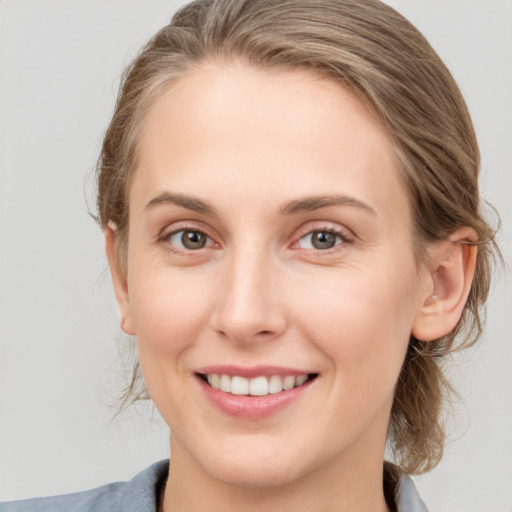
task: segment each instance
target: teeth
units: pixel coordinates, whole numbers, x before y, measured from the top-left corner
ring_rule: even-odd
[[[211,387],[218,389],[224,392],[239,395],[264,396],[285,391],[304,384],[308,379],[308,375],[292,376],[284,376],[274,375],[267,378],[266,376],[260,376],[250,379],[239,376],[231,376],[224,374],[207,374],[207,380]]]
[[[231,377],[231,394],[241,395],[245,395],[249,394],[249,379],[237,376]],[[224,377],[230,377],[222,375]]]
[[[308,377],[306,376],[308,375],[303,375],[296,377],[295,381],[295,385],[298,386],[300,386],[305,383]]]
[[[231,392],[231,380],[229,376],[227,375],[221,375],[220,378],[219,385],[219,389],[224,392]]]
[[[209,374],[207,377],[208,383],[215,389],[219,389],[220,378],[218,374]]]
[[[271,376],[269,380],[268,389],[269,393],[278,393],[282,391],[283,390],[282,379],[280,376],[274,375],[272,376]]]
[[[269,392],[269,386],[267,378],[263,376],[255,378],[250,380],[249,394],[255,396],[266,396]]]
[[[293,376],[286,376],[283,380],[283,390],[287,390],[292,389],[295,385],[295,379],[297,379]]]

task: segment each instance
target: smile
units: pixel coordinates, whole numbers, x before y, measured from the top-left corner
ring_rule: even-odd
[[[280,393],[301,386],[316,376],[316,374],[288,375],[287,376],[275,375],[268,376],[262,375],[251,378],[235,375],[231,376],[226,374],[210,373],[202,376],[213,389],[234,395],[257,396],[263,396]]]
[[[289,368],[272,366],[261,366],[248,368],[226,365],[216,365],[196,370],[195,375],[199,388],[210,403],[223,413],[233,417],[255,420],[273,415],[297,402],[305,394],[310,393],[309,389],[316,388],[315,384],[318,380],[319,374]]]

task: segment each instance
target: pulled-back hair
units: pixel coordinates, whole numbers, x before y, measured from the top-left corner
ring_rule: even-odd
[[[408,473],[424,472],[435,466],[442,456],[445,436],[442,418],[443,406],[451,388],[442,371],[442,364],[449,353],[475,343],[482,330],[482,308],[488,295],[492,255],[495,249],[494,232],[482,217],[478,186],[480,158],[473,126],[464,100],[451,74],[421,33],[396,11],[377,0],[196,0],[177,12],[170,23],[153,37],[125,72],[113,116],[105,136],[98,164],[98,219],[103,229],[114,225],[121,268],[125,270],[128,218],[128,192],[137,161],[137,146],[145,115],[156,98],[189,70],[208,62],[243,61],[258,68],[306,68],[336,80],[363,100],[384,124],[394,143],[398,171],[407,188],[413,214],[417,260],[421,263],[426,245],[432,241],[444,239],[461,226],[468,226],[476,232],[478,249],[475,277],[461,318],[453,332],[437,340],[411,340],[396,388],[389,426],[389,441],[397,464]],[[125,397],[125,404],[144,396],[139,366],[136,362],[132,380]]]

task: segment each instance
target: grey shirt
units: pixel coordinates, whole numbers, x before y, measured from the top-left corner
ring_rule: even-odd
[[[112,483],[92,490],[52,497],[39,498],[0,503],[0,512],[156,512],[158,495],[167,477],[169,464],[169,460],[163,460],[154,464],[137,475],[131,481]],[[395,500],[397,505],[397,512],[428,512],[423,502],[419,496],[413,482],[407,475],[401,475],[398,490]]]

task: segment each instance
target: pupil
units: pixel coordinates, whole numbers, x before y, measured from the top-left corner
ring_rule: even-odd
[[[336,243],[336,235],[332,233],[326,232],[315,232],[312,238],[312,242],[313,246],[317,249],[328,249],[334,247]]]
[[[206,236],[202,233],[195,231],[185,231],[182,236],[182,240],[183,246],[189,249],[199,249],[204,247],[206,242]]]

